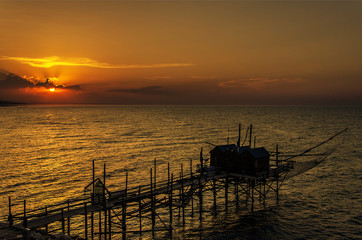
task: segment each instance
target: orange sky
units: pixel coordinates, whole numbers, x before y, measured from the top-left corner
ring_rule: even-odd
[[[53,92],[47,91],[50,87],[15,84],[1,83],[5,77],[0,75],[0,100],[5,100],[44,103],[169,104],[354,104],[362,104],[362,2],[323,2],[237,1],[47,1],[20,1],[0,0],[0,68],[20,76],[41,81],[51,77],[53,85],[63,85]]]

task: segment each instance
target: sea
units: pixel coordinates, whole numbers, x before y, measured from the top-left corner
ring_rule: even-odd
[[[201,148],[205,159],[209,157],[209,151],[216,145],[236,143],[238,136],[238,124],[241,124],[241,140],[247,145],[246,130],[249,125],[253,125],[253,146],[264,147],[270,152],[275,151],[277,143],[282,156],[297,154],[322,142],[344,129],[349,128],[344,133],[315,149],[315,153],[324,152],[333,141],[335,151],[324,161],[312,168],[284,181],[277,201],[274,195],[267,199],[267,204],[252,211],[248,207],[236,206],[234,195],[230,193],[228,208],[224,208],[222,192],[219,196],[218,214],[212,214],[212,197],[205,197],[203,221],[199,222],[198,216],[191,217],[187,208],[186,227],[181,226],[182,221],[176,211],[174,222],[178,238],[185,239],[333,239],[362,239],[362,107],[358,106],[70,106],[48,105],[25,105],[0,108],[0,221],[6,222],[8,214],[8,200],[11,196],[13,212],[21,212],[24,199],[29,210],[83,196],[85,187],[92,181],[92,164],[94,160],[96,177],[102,178],[106,165],[106,183],[111,192],[124,189],[127,172],[129,188],[150,183],[150,170],[157,162],[157,177],[159,181],[167,179],[167,165],[177,176],[182,165],[186,173],[192,160],[193,170],[198,164]],[[129,234],[130,239],[149,239],[150,235]],[[167,232],[156,232],[156,239],[168,238]],[[293,159],[297,162],[309,162],[310,156]]]

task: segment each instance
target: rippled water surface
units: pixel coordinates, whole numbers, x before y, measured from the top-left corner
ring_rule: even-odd
[[[328,138],[346,127],[350,128],[350,133],[346,135],[345,141],[331,157],[316,167],[307,172],[287,180],[283,185],[279,202],[269,198],[267,207],[252,213],[238,209],[232,199],[227,213],[223,210],[216,216],[206,214],[203,224],[200,226],[197,218],[187,218],[187,228],[178,230],[184,239],[361,239],[362,209],[362,146],[362,107],[279,107],[259,106],[255,107],[237,106],[26,106],[0,108],[0,142],[1,146],[0,159],[0,216],[5,220],[7,213],[8,196],[12,197],[13,202],[18,203],[27,198],[29,209],[65,200],[71,197],[81,196],[86,185],[92,180],[92,160],[96,162],[96,176],[102,176],[103,164],[107,165],[107,184],[111,190],[117,190],[124,185],[125,174],[128,170],[131,187],[148,183],[149,171],[156,157],[159,179],[167,179],[167,163],[170,163],[172,171],[179,172],[181,162],[188,168],[190,159],[194,159],[193,164],[197,164],[200,148],[203,148],[206,156],[212,146],[206,142],[217,144],[226,144],[228,135],[231,142],[236,142],[238,122],[242,124],[244,134],[247,126],[252,122],[257,146],[263,146],[271,151],[275,149],[275,144],[279,144],[279,150],[288,153],[298,153]],[[161,240],[164,235],[157,235]]]

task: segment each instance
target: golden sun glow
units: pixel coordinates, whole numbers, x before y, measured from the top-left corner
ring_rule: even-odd
[[[55,92],[55,88],[50,88],[49,91],[51,92]]]

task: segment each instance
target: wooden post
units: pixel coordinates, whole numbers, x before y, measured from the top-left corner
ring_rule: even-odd
[[[156,189],[156,168],[157,164],[156,161],[156,157],[154,160],[154,189]]]
[[[48,215],[47,206],[46,204],[45,209],[45,216],[47,216]],[[45,227],[45,232],[48,233],[48,224],[46,224]]]
[[[23,211],[24,209],[23,216],[23,227],[26,228],[27,228],[27,224],[26,209],[26,200],[24,200]]]
[[[181,162],[181,197],[182,209],[183,225],[184,228],[185,224],[185,208],[184,203],[185,205],[184,200],[184,186],[183,171],[183,165]]]
[[[252,180],[251,193],[251,199],[252,203],[251,207],[252,213],[254,210],[254,190],[255,184],[254,180]]]
[[[173,219],[172,214],[172,210],[173,202],[172,204],[173,198],[173,174],[171,174],[170,193],[169,191],[169,214],[170,230],[169,228],[170,235],[170,239],[172,239],[172,221]]]
[[[190,175],[192,183],[191,184],[190,191],[193,191],[194,185],[193,177],[192,164],[192,158],[190,158]],[[192,218],[194,214],[194,207],[193,198],[193,194],[191,194],[191,214]]]
[[[214,213],[217,214],[217,209],[216,194],[216,184],[215,173],[214,171],[213,178],[213,192],[214,208]]]
[[[262,183],[260,180],[259,185],[260,183],[259,188],[259,201],[263,200],[262,199]]]
[[[91,239],[94,240],[94,213],[92,210],[91,215]]]
[[[241,125],[239,122],[239,131],[238,136],[237,147],[240,147],[241,135]]]
[[[201,147],[200,156],[200,160],[201,166],[199,178],[199,218],[201,223],[202,219],[202,213],[203,209],[202,208],[203,203],[202,190],[203,192],[202,188],[202,184],[201,180],[203,176],[203,162],[202,149]]]
[[[250,181],[248,178],[246,186],[246,195],[245,193],[246,198],[245,203],[247,209],[248,206],[248,199],[250,195]]]
[[[123,198],[122,211],[122,239],[126,239],[126,234],[127,228],[126,221],[127,215],[126,213],[127,209],[127,205],[126,201],[128,192],[128,171],[126,171],[125,189],[125,193]]]
[[[112,236],[111,228],[112,224],[111,219],[111,207],[108,211],[108,216],[109,224],[108,222],[109,228],[108,226],[109,236],[109,240],[111,240]]]
[[[126,208],[125,197],[123,197],[122,212],[122,239],[125,240],[126,238],[126,229],[127,231],[126,222]]]
[[[107,238],[107,227],[108,223],[107,218],[107,212],[106,199],[104,194],[103,211],[104,209],[104,239],[106,240]]]
[[[64,210],[62,207],[61,212],[61,217],[62,229],[62,233],[65,234],[65,223],[64,214]]]
[[[225,182],[225,210],[228,211],[228,173],[226,173]]]
[[[250,124],[250,130],[249,143],[250,149],[252,146],[252,124]]]
[[[150,170],[150,182],[151,198],[151,212],[152,228],[152,236],[154,239],[155,233],[155,220],[154,203],[153,189],[152,176],[152,167]]]
[[[125,195],[127,198],[128,190],[128,170],[126,171],[126,175],[125,190]]]
[[[67,224],[67,235],[70,236],[70,213],[69,215],[70,207],[70,203],[68,199],[68,204],[67,209],[68,213]]]
[[[138,195],[139,211],[139,224],[140,238],[142,235],[142,210],[141,199],[140,195],[141,197],[141,187],[140,185],[138,191]]]
[[[106,185],[106,163],[104,163],[104,167],[103,176],[103,183],[105,187]]]
[[[278,202],[279,200],[279,174],[277,174],[276,179],[276,196]],[[276,146],[276,160],[277,170],[279,166],[279,156],[278,143]]]
[[[263,204],[265,208],[266,191],[266,181],[264,178],[263,183]]]
[[[85,239],[87,240],[88,238],[88,232],[87,217],[87,203],[84,203],[84,213],[85,217],[84,221],[85,225],[85,233],[84,231]]]
[[[95,162],[93,159],[92,164],[92,197],[91,195],[92,199],[92,203],[94,203],[95,199],[94,191],[95,187]],[[92,210],[91,215],[91,239],[94,240],[94,213]]]
[[[170,185],[169,187],[170,179],[170,165],[168,162],[168,181],[167,188],[167,192],[169,192],[169,189]]]
[[[103,211],[99,210],[99,215],[98,213],[99,217],[99,240],[103,239],[102,238],[102,233],[101,235],[102,229],[102,212]],[[98,200],[99,204],[100,202],[100,195],[98,195],[99,202]]]
[[[238,179],[235,179],[235,191],[236,205],[237,209],[239,206],[239,191],[238,186],[239,184]]]
[[[92,202],[95,200],[94,197],[95,181],[95,163],[93,159],[92,164]]]
[[[182,193],[181,188],[179,188],[179,202],[180,204],[182,200],[181,197],[181,191]],[[178,216],[180,219],[181,213],[181,208],[179,204],[178,209]],[[179,179],[181,180],[181,173],[180,171]]]
[[[9,226],[10,228],[13,224],[13,221],[12,210],[11,206],[12,208],[11,199],[10,195],[8,199],[9,203],[9,214],[8,218]]]

